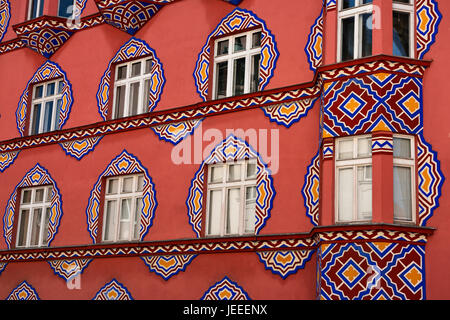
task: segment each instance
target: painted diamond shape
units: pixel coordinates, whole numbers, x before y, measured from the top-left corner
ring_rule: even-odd
[[[415,263],[411,263],[399,276],[404,282],[413,292],[418,292],[416,291],[420,290],[423,285],[423,275],[420,267]]]
[[[353,119],[358,113],[366,104],[366,102],[353,92],[343,101],[343,102],[339,107],[339,109],[351,118]]]
[[[350,259],[337,273],[337,274],[347,285],[351,290],[361,279],[364,276],[365,272],[352,260],[354,259]]]

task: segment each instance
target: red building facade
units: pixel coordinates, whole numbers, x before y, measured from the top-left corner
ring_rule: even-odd
[[[444,275],[448,265],[449,224],[445,214],[450,207],[446,182],[450,157],[446,103],[450,98],[445,81],[450,67],[446,63],[449,3],[441,0],[331,0],[323,1],[213,0],[34,0],[26,1],[0,0],[0,104],[0,202],[3,239],[0,243],[0,299],[296,299],[447,299],[450,284]]]

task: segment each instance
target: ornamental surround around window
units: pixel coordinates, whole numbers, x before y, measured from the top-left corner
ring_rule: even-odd
[[[256,193],[257,164],[255,159],[250,160],[242,160],[231,162],[209,165],[208,170],[207,195],[207,212],[205,236],[251,235],[255,234],[255,211],[257,192]]]

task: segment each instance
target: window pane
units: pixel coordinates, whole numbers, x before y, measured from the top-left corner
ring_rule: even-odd
[[[44,189],[37,189],[35,192],[34,204],[35,203],[42,203],[44,198]]]
[[[105,228],[104,235],[104,240],[114,240],[115,238],[114,233],[115,235],[115,229],[116,221],[115,223],[116,216],[117,202],[118,201],[115,200],[111,201],[107,201],[106,204],[105,220],[104,227]]]
[[[241,179],[241,165],[239,164],[235,164],[237,165],[229,165],[228,176],[228,181],[240,181]]]
[[[24,204],[28,204],[31,203],[31,199],[32,191],[30,190],[24,190],[22,193],[22,202],[20,203]]]
[[[122,189],[122,193],[129,193],[133,192],[133,189],[134,177],[127,177],[129,178],[124,178],[123,181]]]
[[[59,130],[60,129],[59,125],[59,121],[60,113],[62,105],[62,99],[58,99],[57,102],[57,107],[55,117],[54,124],[54,128],[55,130]]]
[[[226,234],[238,234],[239,232],[240,205],[240,188],[228,189],[227,200],[227,219]]]
[[[40,130],[40,120],[41,108],[41,104],[35,104],[33,110],[33,116],[31,132],[32,136],[34,134],[38,134]]]
[[[229,40],[226,40],[218,42],[217,47],[217,56],[228,54],[229,44]]]
[[[121,203],[121,207],[119,233],[119,240],[129,240],[130,236],[130,225],[131,203],[131,199],[123,199]]]
[[[53,105],[53,101],[47,101],[45,105],[44,121],[43,128],[43,132],[47,132],[52,131],[53,127],[52,129]]]
[[[220,190],[212,190],[210,192],[209,215],[209,219],[208,232],[206,232],[210,235],[220,235],[221,216],[222,206],[222,191]]]
[[[393,2],[401,3],[410,4],[410,0],[393,0]]]
[[[371,138],[361,138],[357,140],[358,142],[358,158],[361,158],[370,157],[372,153],[372,147]]]
[[[42,16],[43,12],[43,0],[31,0],[31,8],[30,19],[33,19],[37,17]]]
[[[63,89],[64,89],[64,83],[61,79],[61,81],[59,81],[58,86],[58,94],[61,94]]]
[[[353,149],[353,140],[342,140],[338,142],[338,149],[339,147],[338,154],[338,158],[339,160],[352,159],[353,157],[354,152]]]
[[[138,63],[133,63],[132,66],[132,77],[140,76],[141,74],[141,62],[136,62]]]
[[[35,89],[35,94],[34,98],[37,99],[42,98],[43,94],[43,86],[41,85],[42,86],[37,86]]]
[[[409,23],[410,19],[410,13],[394,11],[393,14],[393,54],[397,56],[401,56],[408,57],[410,56],[410,27]]]
[[[222,166],[213,166],[215,167],[211,167],[210,174],[210,182],[214,183],[218,183],[223,182],[223,177],[224,167]]]
[[[364,167],[358,167],[357,195],[358,197],[357,202],[358,200],[358,220],[370,220],[372,217],[372,166],[366,166]]]
[[[115,114],[115,119],[124,117],[125,99],[125,86],[120,86],[116,88],[116,99]]]
[[[48,187],[50,188],[47,188],[47,195],[46,200],[47,204],[49,202],[51,202],[53,188],[52,187]]]
[[[341,59],[343,61],[351,60],[354,59],[354,27],[355,19],[354,17],[350,17],[342,20],[342,35],[341,33],[342,38]]]
[[[126,79],[127,77],[127,66],[125,65],[126,66],[122,66],[118,67],[117,72],[117,80],[119,80]]]
[[[343,9],[345,9],[355,7],[356,3],[354,2],[357,0],[343,0]]]
[[[394,219],[404,221],[412,221],[412,203],[411,194],[412,190],[411,181],[411,167],[404,167],[394,166],[393,178],[394,182]]]
[[[142,198],[139,198],[135,199],[136,203],[136,207],[135,205],[136,211],[134,217],[134,221],[133,236],[132,240],[137,240],[139,239],[140,225],[140,219],[142,212],[143,205],[143,201]]]
[[[144,176],[139,176],[138,179],[138,183],[137,190],[138,192],[143,191],[144,185]]]
[[[237,52],[242,51],[246,49],[246,42],[247,37],[245,36],[239,36],[241,37],[236,37],[234,40],[234,52]]]
[[[409,139],[403,138],[395,138],[394,136],[393,141],[393,149],[394,157],[399,158],[412,158],[411,153],[411,142]]]
[[[251,71],[252,69],[251,75],[250,92],[257,92],[259,88],[259,81],[260,61],[260,56],[259,54],[257,55],[252,56],[251,61],[252,59]]]
[[[255,178],[256,176],[257,171],[257,167],[256,163],[248,163],[247,166],[247,178]]]
[[[221,62],[216,65],[216,98],[220,99],[226,97],[227,91],[227,85],[228,67],[228,63],[226,60],[225,62]]]
[[[73,5],[74,1],[72,0],[59,0],[59,5],[58,16],[63,17],[71,17],[72,15],[73,9]]]
[[[353,205],[354,201],[353,188],[353,168],[346,169],[340,169],[339,172],[338,198],[339,203],[338,210],[338,220],[341,222],[347,222],[353,220]]]
[[[152,60],[151,59],[147,59],[145,62],[145,69],[144,73],[147,74],[149,74],[151,71],[152,64]]]
[[[46,92],[46,97],[53,96],[55,93],[55,83],[49,83],[48,85],[47,83]]]
[[[372,14],[362,14],[360,17],[362,25],[360,29],[361,31],[361,57],[365,57],[373,55],[372,54]]]
[[[252,34],[252,48],[256,48],[261,46],[261,34],[262,36],[261,32],[257,32]]]
[[[28,229],[29,217],[29,210],[27,209],[28,210],[23,210],[21,211],[20,222],[17,245],[20,246],[25,246],[26,244],[27,233]]]
[[[244,94],[245,73],[245,58],[242,58],[234,60],[234,68],[233,72],[234,76],[233,87],[233,95],[239,95]]]
[[[140,87],[140,83],[138,82],[134,83],[132,83],[130,87],[129,104],[129,116],[138,114],[139,97]]]
[[[118,179],[108,179],[108,184],[107,193],[110,194],[117,194],[118,192]]]
[[[246,190],[246,198],[245,219],[245,233],[254,233],[255,229],[255,225],[256,221],[255,216],[256,196],[257,194],[255,185],[251,187],[247,187]]]
[[[47,246],[48,244],[48,233],[50,214],[50,208],[46,208],[44,224],[43,228],[44,228],[42,235],[42,245]]]
[[[31,228],[31,239],[30,246],[35,246],[39,245],[39,241],[41,228],[42,208],[38,208],[33,210],[32,224]]]
[[[142,106],[143,110],[141,111],[144,113],[148,112],[149,108],[150,90],[150,81],[149,79],[144,81],[144,85],[142,97],[143,101]]]

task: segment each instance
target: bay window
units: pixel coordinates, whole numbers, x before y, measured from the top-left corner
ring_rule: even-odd
[[[29,134],[33,135],[52,131],[59,130],[59,116],[62,103],[62,92],[64,85],[62,78],[44,83],[38,84],[33,87],[33,94],[31,108],[30,121]]]
[[[259,81],[259,73],[261,53],[261,31],[257,30],[226,37],[220,38],[215,41],[214,54],[213,98],[216,99],[244,94],[258,91]]]
[[[113,177],[106,179],[106,186],[104,202],[103,229],[103,242],[129,241],[139,240],[140,218],[143,207],[143,195],[144,175],[134,175]]]
[[[336,168],[336,222],[363,222],[370,221],[372,217],[372,148],[370,136],[362,136],[358,137],[353,137],[338,139],[337,142]]]
[[[115,69],[114,96],[112,118],[116,119],[124,117],[131,116],[148,112],[150,94],[150,90],[152,59],[148,57],[140,60],[135,60],[125,63],[117,65]]]
[[[372,55],[372,13],[373,11],[372,0],[341,0],[339,5],[338,22],[338,61],[346,61],[360,58]]]
[[[393,139],[394,161],[393,173],[394,193],[394,222],[415,222],[415,179],[415,148],[414,139],[408,136],[394,135]]]
[[[16,247],[23,247],[27,248],[34,247],[42,247],[47,246],[47,241],[52,194],[53,186],[43,186],[39,187],[22,189],[20,193],[20,205],[16,243]]]
[[[206,227],[205,234],[208,236],[218,236],[241,235],[247,234],[251,235],[255,233],[255,213],[257,192],[256,186],[257,165],[255,159],[250,160],[243,160],[222,164],[216,164],[208,166],[207,199],[207,208]]]
[[[414,21],[414,5],[413,0],[393,0],[393,55],[398,56],[409,57],[414,58],[414,27],[413,29]]]

